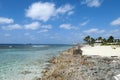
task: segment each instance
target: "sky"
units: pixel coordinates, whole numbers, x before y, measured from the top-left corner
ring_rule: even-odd
[[[105,38],[108,38],[109,36],[113,36],[116,38],[120,38],[120,9],[119,11],[120,5],[120,0],[0,0],[0,44],[12,44],[10,43],[23,44],[31,43],[40,44],[68,44],[82,42],[85,36],[89,35],[95,38],[101,36]]]

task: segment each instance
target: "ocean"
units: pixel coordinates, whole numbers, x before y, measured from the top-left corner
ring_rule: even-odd
[[[42,71],[46,66],[48,64],[48,60],[52,58],[54,56],[56,56],[60,54],[60,52],[61,52],[68,49],[72,47],[71,45],[57,45],[53,44],[55,45],[44,44],[46,45],[31,44],[25,45],[27,44],[4,44],[0,45],[0,80],[32,80],[36,78],[38,78],[43,75],[41,73]]]

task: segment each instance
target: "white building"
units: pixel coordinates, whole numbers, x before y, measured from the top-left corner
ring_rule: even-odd
[[[101,45],[103,43],[102,40],[96,40],[94,44],[95,45]]]

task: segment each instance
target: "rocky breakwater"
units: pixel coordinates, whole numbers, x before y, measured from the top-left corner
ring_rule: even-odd
[[[43,75],[41,79],[40,78],[36,80],[115,80],[114,76],[118,75],[119,73],[120,75],[120,60],[117,56],[107,57],[103,57],[96,55],[91,56],[83,55],[82,56],[82,52],[81,50],[76,48],[71,48],[73,49],[70,49],[62,53],[60,56],[52,58],[49,62],[50,62],[50,63],[47,68],[43,71]]]

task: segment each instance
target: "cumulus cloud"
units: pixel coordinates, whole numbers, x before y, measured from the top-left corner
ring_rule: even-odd
[[[118,19],[112,21],[110,24],[113,26],[120,26],[120,18],[116,18]]]
[[[78,29],[70,24],[63,24],[59,26],[61,27],[60,28],[69,30],[72,29]]]
[[[0,17],[0,24],[7,24],[15,22],[14,21],[14,20],[10,18]]]
[[[89,22],[89,20],[87,20],[83,22],[79,25],[83,26],[87,25]]]
[[[101,5],[102,1],[100,0],[85,0],[81,2],[81,4],[85,4],[89,7],[99,7]]]
[[[40,26],[40,23],[38,22],[32,22],[32,23],[24,25],[25,29],[37,30]]]
[[[5,30],[13,30],[22,29],[22,27],[18,24],[11,24],[13,25],[3,26],[2,25],[2,29]]]
[[[46,32],[51,29],[52,29],[52,25],[47,24],[49,25],[44,25],[38,22],[33,22],[29,24],[25,24],[24,27],[24,29],[33,30],[43,29],[41,30],[43,31],[44,29],[44,33],[46,30]]]
[[[34,3],[30,6],[29,7],[26,11],[25,16],[26,14],[26,17],[32,18],[34,20],[39,20],[44,21],[44,22],[49,20],[50,18],[59,14],[66,14],[64,13],[73,14],[69,12],[72,11],[73,7],[71,5],[67,4],[58,8],[56,8],[54,3],[46,2],[36,2]]]
[[[44,3],[40,2],[35,2],[37,3],[33,3],[26,11],[26,16],[32,18],[33,19],[46,21],[52,16],[53,16],[54,13],[53,13],[55,10],[55,5],[52,3],[47,3],[49,2]]]
[[[96,28],[91,28],[93,29],[85,30],[84,33],[92,34],[90,33],[104,33],[106,31],[104,30],[100,30]]]

